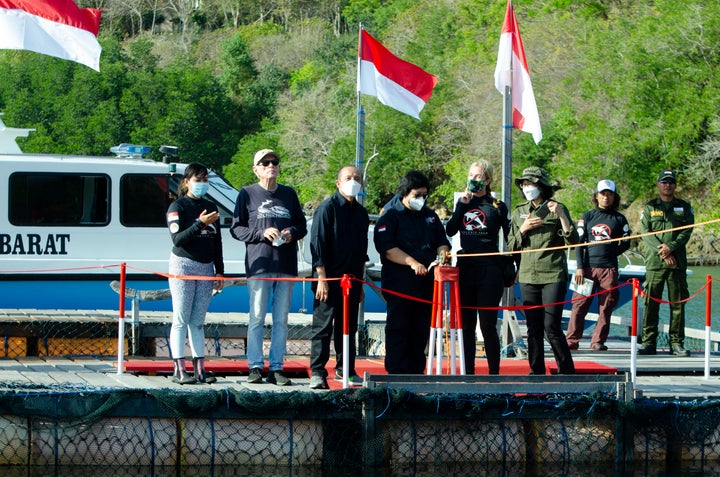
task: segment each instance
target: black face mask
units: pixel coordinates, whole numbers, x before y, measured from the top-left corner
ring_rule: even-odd
[[[481,179],[479,180],[472,179],[468,179],[467,184],[468,190],[471,192],[478,192],[482,191],[485,187],[485,181]]]

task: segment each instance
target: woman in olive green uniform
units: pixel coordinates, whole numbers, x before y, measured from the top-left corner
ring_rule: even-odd
[[[528,340],[528,358],[532,374],[545,374],[544,347],[544,335],[547,334],[560,374],[573,374],[575,369],[573,360],[561,326],[562,309],[568,283],[566,249],[544,250],[578,243],[578,233],[567,209],[563,204],[552,200],[554,189],[543,170],[538,167],[525,168],[521,176],[515,180],[527,201],[516,206],[511,217],[511,229],[507,244],[512,251],[537,250],[520,255],[520,264],[518,276],[523,306],[534,307],[525,309]]]

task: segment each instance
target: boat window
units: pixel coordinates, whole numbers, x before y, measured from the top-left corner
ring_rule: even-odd
[[[176,197],[176,184],[171,184],[169,175],[147,174],[125,174],[120,181],[120,219],[122,224],[127,227],[167,227],[166,216],[168,207]]]
[[[209,176],[211,188],[205,198],[216,204],[220,215],[220,223],[222,227],[230,227],[233,217],[235,200],[237,199],[238,191],[231,186],[217,175],[213,173]],[[230,209],[224,204],[228,204],[233,209]]]
[[[103,174],[73,174],[26,172],[12,173],[9,182],[9,219],[12,224],[18,226],[103,226],[109,223],[109,196],[110,178]]]

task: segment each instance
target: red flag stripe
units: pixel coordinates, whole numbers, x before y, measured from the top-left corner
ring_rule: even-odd
[[[414,94],[426,103],[430,98],[434,87],[437,83],[437,78],[416,65],[405,61],[397,57],[363,29],[361,35],[361,60],[373,63],[377,71],[383,76],[391,80]]]
[[[495,85],[499,92],[504,94],[506,85],[511,86],[512,106],[512,127],[531,133],[535,142],[539,143],[542,138],[542,131],[524,49],[516,16],[510,0],[508,0],[507,8],[501,34],[498,55],[498,60],[495,72]]]
[[[519,29],[515,12],[510,0],[507,5],[507,10],[501,34],[504,33],[510,33],[512,36],[512,47],[513,53],[517,56],[528,75],[530,74]]]
[[[43,18],[50,21],[63,24],[91,32],[94,36],[98,36],[101,15],[101,11],[97,9],[87,8],[80,8],[71,0],[0,0],[0,8],[11,10],[21,10],[33,15]]]

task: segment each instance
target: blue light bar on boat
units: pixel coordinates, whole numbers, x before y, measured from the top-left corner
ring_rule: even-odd
[[[118,157],[141,157],[145,154],[149,154],[152,149],[150,146],[146,146],[129,144],[122,144],[110,148],[110,151]]]

